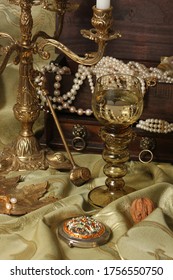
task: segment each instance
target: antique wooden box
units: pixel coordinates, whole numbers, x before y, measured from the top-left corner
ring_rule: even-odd
[[[112,0],[114,24],[114,29],[121,33],[122,37],[108,43],[105,54],[127,62],[131,60],[140,62],[148,66],[157,66],[160,62],[161,57],[169,57],[173,55],[173,19],[172,14],[173,6],[173,2],[164,0],[150,1],[126,0],[122,1],[116,0]],[[92,9],[93,1],[81,1],[79,9],[73,13],[69,13],[65,18],[63,31],[60,38],[62,42],[78,54],[82,54],[88,51],[93,51],[95,47],[95,43],[83,38],[80,34],[80,29],[87,29],[91,28],[90,20],[92,16]],[[71,151],[75,151],[73,141],[74,137],[73,133],[74,125],[82,126],[86,130],[85,141],[86,147],[80,152],[87,153],[101,153],[103,148],[103,144],[99,136],[100,125],[94,116],[87,117],[71,114],[64,110],[56,113]],[[137,160],[140,152],[145,146],[144,143],[149,140],[147,148],[151,149],[153,153],[155,161],[168,162],[173,162],[173,133],[153,133],[138,129],[134,125],[133,129],[136,136],[130,146],[131,159]],[[141,119],[154,118],[165,120],[169,122],[173,122],[173,84],[158,83],[155,87],[150,87],[145,95],[144,102],[144,110]],[[45,130],[41,140],[41,143],[55,149],[64,149],[62,142],[52,117],[50,114],[45,114]],[[91,107],[91,95],[87,81],[81,88],[77,97],[74,105],[78,108],[82,107],[84,109]],[[66,57],[67,62],[71,69],[72,75],[64,78],[62,82],[62,93],[66,91],[72,84],[77,65]],[[53,82],[50,76],[50,91],[54,91],[51,85]],[[76,149],[80,148],[80,142]]]

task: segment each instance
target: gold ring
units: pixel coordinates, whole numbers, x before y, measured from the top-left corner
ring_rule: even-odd
[[[142,150],[139,154],[139,161],[143,163],[148,163],[152,161],[153,159],[153,154],[150,150],[146,149]],[[151,155],[149,156],[151,157],[147,160],[146,161],[142,159],[143,156],[143,159],[146,155],[147,154]]]

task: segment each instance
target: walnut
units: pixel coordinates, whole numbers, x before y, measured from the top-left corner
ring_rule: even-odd
[[[142,198],[138,198],[133,201],[130,208],[130,213],[132,218],[135,223],[137,223],[141,221],[149,215],[155,208],[154,204],[152,200],[146,197]]]

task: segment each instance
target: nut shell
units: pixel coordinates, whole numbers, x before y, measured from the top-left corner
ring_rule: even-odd
[[[130,213],[132,218],[135,223],[138,223],[147,217],[155,208],[154,204],[152,200],[146,197],[142,198],[138,198],[133,201],[130,208]]]

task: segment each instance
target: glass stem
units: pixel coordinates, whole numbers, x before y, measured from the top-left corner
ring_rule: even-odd
[[[105,183],[111,193],[113,194],[117,191],[122,190],[125,184],[123,177],[125,176],[127,172],[127,168],[126,163],[129,159],[129,152],[128,147],[132,139],[133,134],[132,131],[131,127],[120,128],[112,127],[108,127],[110,126],[101,128],[100,135],[105,144],[105,147],[103,151],[102,156],[106,163],[103,170],[104,173],[107,177]]]

